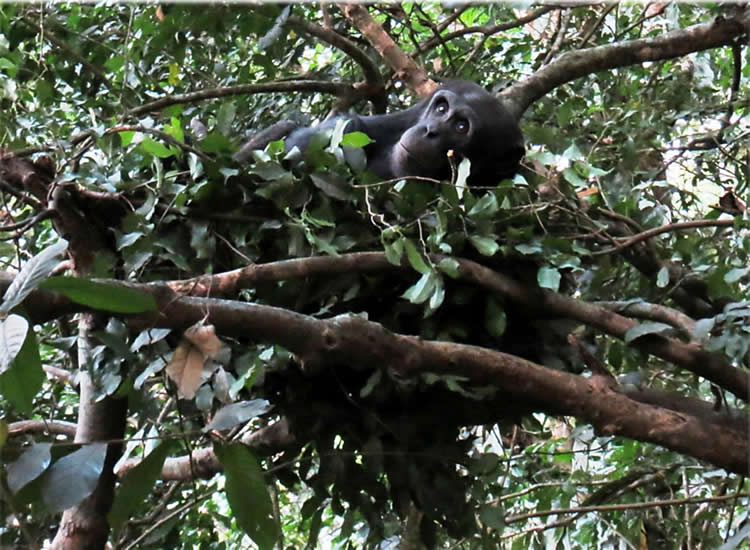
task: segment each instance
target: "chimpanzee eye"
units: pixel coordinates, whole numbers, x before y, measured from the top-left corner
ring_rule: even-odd
[[[456,121],[454,126],[457,133],[466,134],[469,130],[469,124],[467,120],[463,119],[460,119]]]
[[[435,109],[438,114],[445,114],[449,109],[449,107],[447,101],[443,99],[444,100],[439,100],[436,104],[436,105]]]

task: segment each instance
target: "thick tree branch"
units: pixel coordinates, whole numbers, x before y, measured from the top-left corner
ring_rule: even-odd
[[[316,275],[324,275],[389,270],[394,268],[381,252],[372,252],[308,258],[255,265],[221,274],[197,278],[168,284],[179,293],[206,296],[226,295],[242,288],[251,287],[261,281],[280,280]],[[543,289],[529,288],[508,277],[470,260],[453,258],[459,262],[459,275],[524,307],[555,317],[574,319],[623,340],[627,331],[636,326],[636,322],[604,308]],[[703,377],[732,392],[740,398],[745,400],[750,394],[750,378],[746,372],[731,365],[727,359],[719,354],[706,352],[696,345],[658,336],[647,336],[634,340],[630,345],[674,363]]]
[[[161,475],[161,480],[190,480],[198,478],[208,479],[223,469],[211,446],[193,450],[190,455],[168,458],[164,463]],[[295,438],[290,432],[288,422],[284,419],[255,431],[246,434],[239,440],[244,444],[249,446],[258,456],[269,456],[287,450],[297,445]],[[134,458],[125,461],[117,471],[117,475],[121,477],[128,471],[142,462],[142,458]]]
[[[53,434],[65,435],[71,438],[75,436],[76,428],[76,424],[71,422],[59,421],[30,420],[9,423],[8,428],[8,436],[16,436],[30,433]]]
[[[129,317],[132,328],[166,327],[184,329],[203,319],[215,326],[218,333],[236,337],[248,337],[282,346],[295,354],[305,372],[312,373],[328,368],[380,369],[386,366],[398,375],[408,377],[427,372],[466,377],[472,384],[494,387],[515,399],[537,404],[541,412],[574,416],[591,423],[601,435],[620,435],[657,444],[705,460],[733,472],[749,473],[746,457],[749,451],[746,433],[692,416],[640,403],[611,388],[602,376],[586,378],[543,367],[511,355],[469,345],[423,340],[419,338],[391,333],[382,326],[353,315],[343,315],[325,321],[275,307],[208,298],[180,297],[164,285],[129,285],[150,292],[157,301],[157,313]],[[569,305],[546,296],[541,303],[554,311]],[[664,350],[663,340],[655,340],[651,348]],[[588,305],[579,305],[583,312],[592,307],[599,314],[601,310]],[[683,345],[683,356],[693,348]],[[492,277],[488,269],[483,277]],[[694,358],[685,356],[686,362]]]
[[[215,299],[178,297],[160,291],[158,299],[159,313],[141,317],[137,323],[142,327],[154,326],[186,328],[208,315],[208,321],[216,326],[219,333],[241,337],[251,335],[255,338],[281,345],[296,354],[304,370],[312,372],[331,367],[379,369],[386,365],[399,375],[408,377],[427,372],[464,376],[477,385],[491,385],[516,398],[551,404],[556,412],[577,417],[593,424],[599,434],[620,435],[654,443],[710,462],[733,472],[748,473],[747,455],[749,451],[746,433],[671,411],[639,403],[610,387],[598,376],[586,378],[546,368],[507,354],[467,345],[423,340],[417,337],[393,334],[380,325],[353,315],[342,315],[329,320],[321,320],[277,308]]]
[[[662,322],[673,326],[689,334],[694,330],[696,321],[678,310],[658,304],[654,304],[641,301],[603,301],[601,302],[595,302],[595,305],[617,312],[632,318],[644,319]]]
[[[53,170],[47,161],[39,159],[33,163],[26,159],[0,156],[0,173],[10,184],[29,191],[47,208],[55,212],[52,222],[57,233],[68,240],[68,247],[74,273],[81,275],[89,273],[97,253],[107,249],[107,240],[85,214],[81,212],[64,185],[55,182]],[[76,505],[64,511],[58,530],[51,544],[52,550],[65,550],[69,548],[103,548],[109,533],[107,514],[111,506],[114,495],[115,476],[111,470],[121,454],[121,443],[110,443],[107,447],[102,472],[92,493]],[[97,388],[89,371],[82,370],[79,377],[80,397],[75,442],[80,443],[117,440],[123,438],[127,414],[127,400],[110,396],[97,400]],[[89,365],[91,361],[92,334],[95,318],[93,314],[81,315],[78,321],[79,329],[77,350],[79,365]]]
[[[567,52],[551,63],[524,80],[509,87],[500,94],[512,105],[513,113],[518,118],[533,103],[547,93],[565,83],[596,72],[651,61],[675,58],[691,53],[733,44],[738,40],[746,40],[750,23],[750,13],[741,17],[726,19],[717,19],[710,23],[702,24],[671,32],[652,38],[635,40]]]
[[[287,20],[286,24],[317,38],[337,48],[348,55],[362,68],[363,74],[367,82],[374,87],[382,90],[383,86],[383,78],[373,60],[361,49],[354,43],[330,28],[325,28],[314,24],[294,15],[290,15]]]
[[[718,306],[709,298],[707,284],[694,273],[683,265],[673,261],[661,259],[655,247],[646,242],[624,248],[622,252],[624,258],[647,277],[654,278],[662,268],[667,268],[669,275],[669,285],[665,290],[669,292],[672,299],[684,309],[687,313],[696,318],[711,317],[721,311],[721,305]],[[642,228],[631,219],[608,210],[599,208],[599,212],[607,217],[621,223],[612,223],[608,225],[607,232],[610,237],[620,237],[626,240],[633,236],[633,231],[643,232]]]
[[[426,96],[437,88],[437,84],[428,77],[424,69],[418,66],[410,56],[406,55],[385,31],[370,15],[366,6],[359,4],[342,4],[341,8],[344,14],[367,39],[394,71],[397,77],[405,81],[408,87],[413,90],[421,97]]]

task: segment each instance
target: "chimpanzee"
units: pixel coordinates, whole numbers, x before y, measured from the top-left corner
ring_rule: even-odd
[[[369,116],[343,115],[349,121],[346,132],[362,131],[375,141],[365,147],[368,169],[383,179],[418,176],[449,180],[451,173],[447,154],[450,149],[456,154],[456,163],[466,156],[471,162],[471,173],[468,184],[494,185],[499,180],[515,175],[524,152],[524,140],[517,122],[495,97],[474,82],[459,80],[448,80],[427,98],[408,109],[390,114]],[[335,117],[314,128],[299,128],[291,132],[285,140],[288,151],[295,146],[304,151],[313,135],[323,129],[333,128],[341,117]],[[245,145],[235,157],[240,161],[249,147]]]

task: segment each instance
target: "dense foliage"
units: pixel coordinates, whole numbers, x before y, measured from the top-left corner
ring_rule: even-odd
[[[749,25],[747,8],[711,4],[459,5],[447,3],[373,5],[365,9],[405,55],[436,78],[474,79],[517,108],[528,147],[523,169],[514,179],[466,188],[467,163],[456,163],[454,181],[379,181],[365,170],[366,136],[339,128],[317,138],[303,155],[274,139],[242,166],[231,158],[247,138],[285,118],[307,126],[335,111],[379,112],[407,107],[417,99],[403,80],[412,68],[384,60],[371,35],[340,7],[313,5],[5,5],[0,8],[0,254],[6,274],[0,354],[0,545],[65,548],[181,548],[296,547],[449,548],[737,548],[749,534],[747,468],[732,457],[747,452],[749,234],[746,227],[750,148],[747,31],[705,47],[681,38],[654,62],[608,48],[701,25]],[[557,66],[580,77],[554,80]],[[94,532],[94,543],[72,534]],[[588,390],[605,397],[581,401]]]

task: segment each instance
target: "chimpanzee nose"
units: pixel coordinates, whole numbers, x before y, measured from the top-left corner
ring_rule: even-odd
[[[430,138],[439,136],[438,125],[430,121],[428,121],[423,124],[424,128],[424,133],[425,137],[429,137]]]

